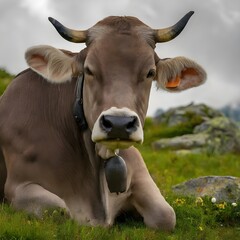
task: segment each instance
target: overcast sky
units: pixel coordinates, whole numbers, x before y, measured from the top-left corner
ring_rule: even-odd
[[[66,26],[77,29],[87,29],[103,18],[112,15],[130,15],[135,16],[153,28],[163,28],[174,24],[186,13],[191,10],[195,12],[183,32],[175,39],[167,43],[158,44],[156,51],[161,58],[180,56],[184,56],[194,60],[204,67],[208,74],[208,79],[206,84],[198,88],[188,90],[177,94],[160,91],[157,92],[154,86],[151,95],[148,114],[151,115],[159,108],[167,109],[168,108],[187,104],[191,102],[199,103],[203,102],[217,108],[229,103],[233,103],[240,102],[240,0],[167,0],[66,0],[0,0],[0,66],[15,74],[27,67],[24,58],[24,53],[27,48],[34,45],[45,44],[74,51],[78,51],[84,48],[85,44],[77,44],[68,42],[62,38],[60,36],[47,20],[47,16],[52,16],[61,22]]]

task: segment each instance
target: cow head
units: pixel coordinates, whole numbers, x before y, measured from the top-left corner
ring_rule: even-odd
[[[47,46],[41,46],[30,48],[26,53],[26,60],[30,67],[49,81],[55,83],[59,83],[71,80],[73,76],[84,74],[83,98],[85,117],[92,132],[92,140],[96,143],[98,153],[102,158],[107,158],[117,149],[126,148],[136,143],[141,143],[143,140],[143,127],[148,105],[150,90],[153,81],[156,81],[158,87],[169,91],[176,92],[200,85],[205,81],[206,75],[205,71],[196,63],[191,60],[184,57],[178,57],[171,59],[160,59],[157,55],[154,50],[156,43],[169,41],[176,37],[183,29],[187,23],[193,12],[189,12],[178,22],[174,26],[163,29],[153,29],[149,27],[136,18],[132,17],[108,17],[99,22],[91,28],[85,31],[78,31],[69,29],[65,27],[53,18],[49,19],[63,38],[70,41],[79,43],[85,42],[87,47],[79,53],[75,54]]]

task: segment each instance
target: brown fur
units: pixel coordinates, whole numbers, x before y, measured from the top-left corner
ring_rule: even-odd
[[[134,17],[126,16],[124,17],[110,16],[98,22],[98,23],[88,30],[88,34],[87,47],[93,41],[94,41],[107,34],[107,33],[114,34],[118,33],[119,34],[133,35],[136,34],[137,36],[142,38],[146,40],[150,46],[155,47],[155,44],[153,35],[154,33],[152,29],[138,19]]]

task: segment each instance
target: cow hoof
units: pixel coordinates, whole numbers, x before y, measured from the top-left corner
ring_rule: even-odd
[[[125,162],[122,157],[115,155],[117,156],[112,157],[105,161],[105,173],[106,179],[110,193],[121,193],[126,191],[127,181],[127,168]]]

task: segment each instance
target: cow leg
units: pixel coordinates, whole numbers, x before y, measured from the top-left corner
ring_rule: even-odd
[[[142,216],[144,218],[144,222],[147,226],[152,228],[159,229],[167,231],[171,231],[175,228],[176,218],[175,213],[173,209],[166,201],[160,192],[160,191],[156,185],[153,181],[146,169],[145,173],[139,173],[137,178],[133,186],[133,190],[132,197],[133,204],[137,210]]]
[[[14,194],[10,194],[14,197],[10,198],[7,196],[8,199],[11,199],[11,204],[12,204],[14,208],[24,210],[35,215],[39,217],[41,217],[45,209],[60,208],[67,209],[65,202],[60,198],[56,195],[43,188],[42,186],[32,183],[28,182],[18,185],[15,189]],[[6,188],[6,193],[8,193],[7,189]]]
[[[167,231],[171,231],[175,228],[176,218],[175,213],[173,209],[166,201],[158,188],[151,177],[144,162],[140,153],[134,148],[127,149],[129,150],[121,152],[121,156],[125,159],[129,169],[129,173],[131,173],[131,181],[130,190],[132,194],[130,199],[131,203],[137,210],[141,214],[144,219],[145,224],[149,227],[157,229],[161,229]]]

